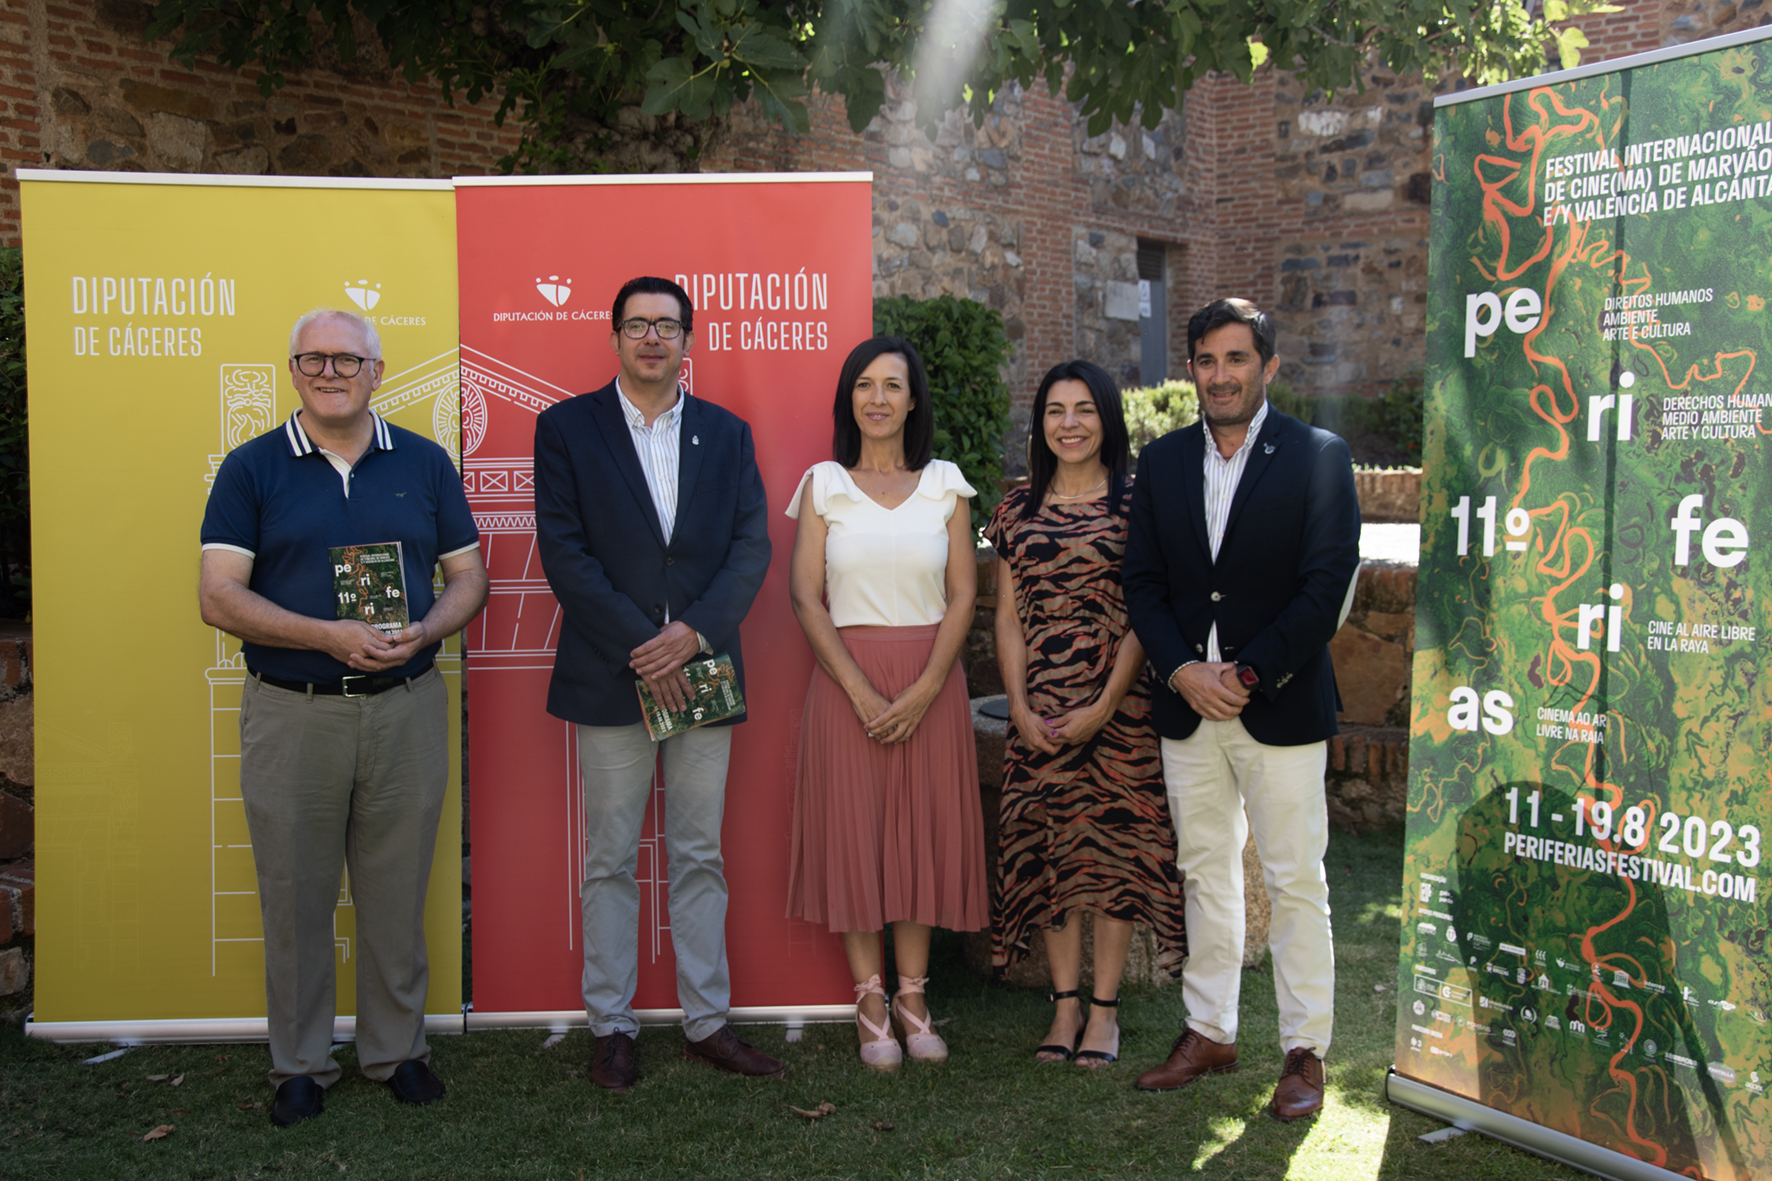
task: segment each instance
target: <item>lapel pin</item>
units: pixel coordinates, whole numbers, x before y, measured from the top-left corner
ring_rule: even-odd
[[[1270,455],[1274,453],[1275,449],[1274,444],[1269,443],[1264,445],[1264,453]]]
[[[692,445],[699,445],[699,435],[692,435]]]

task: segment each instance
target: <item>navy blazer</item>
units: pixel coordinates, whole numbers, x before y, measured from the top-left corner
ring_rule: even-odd
[[[686,395],[681,422],[677,516],[668,546],[613,382],[603,388],[553,405],[537,418],[534,448],[535,533],[545,574],[564,614],[548,696],[548,713],[570,722],[600,727],[642,722],[629,653],[658,634],[668,617],[700,631],[716,652],[729,652],[743,688],[743,661],[738,628],[764,582],[770,560],[766,501],[748,424],[723,408]]]
[[[1254,666],[1261,682],[1240,715],[1248,734],[1264,744],[1279,746],[1310,744],[1336,734],[1339,701],[1328,645],[1340,624],[1359,566],[1360,515],[1348,446],[1338,435],[1311,427],[1270,407],[1232,500],[1218,559],[1212,560],[1204,500],[1205,431],[1198,424],[1164,435],[1139,453],[1122,578],[1130,619],[1160,682],[1188,660],[1206,660],[1208,635],[1216,622],[1222,659]],[[1183,740],[1197,729],[1200,717],[1181,695],[1163,683],[1154,693],[1153,720],[1161,737]]]

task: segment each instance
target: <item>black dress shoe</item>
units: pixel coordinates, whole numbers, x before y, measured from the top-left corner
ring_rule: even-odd
[[[396,1099],[404,1103],[414,1105],[427,1105],[442,1099],[446,1092],[446,1087],[430,1070],[427,1064],[418,1060],[409,1060],[400,1064],[389,1079],[388,1084]]]
[[[713,1035],[699,1041],[685,1041],[684,1058],[704,1062],[724,1071],[745,1076],[779,1078],[785,1074],[786,1066],[778,1060],[751,1046],[738,1037],[731,1024],[721,1026]]]
[[[594,1044],[590,1074],[591,1081],[599,1087],[619,1093],[630,1091],[638,1080],[634,1038],[626,1033],[618,1031],[608,1035],[597,1037]]]
[[[324,1089],[313,1079],[304,1075],[287,1079],[278,1086],[270,1113],[270,1119],[274,1126],[287,1127],[318,1116],[322,1113]]]

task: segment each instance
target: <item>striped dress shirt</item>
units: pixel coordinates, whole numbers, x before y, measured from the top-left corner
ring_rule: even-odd
[[[626,421],[658,516],[664,541],[668,547],[673,534],[678,502],[680,428],[683,409],[689,394],[679,389],[679,399],[671,409],[658,416],[650,427],[646,426],[644,414],[627,399],[617,377],[615,382],[619,405]],[[709,640],[697,630],[696,634],[701,652],[712,652]],[[671,621],[667,609],[666,624]]]
[[[659,520],[664,541],[668,545],[673,535],[678,495],[680,424],[687,393],[680,391],[677,403],[647,426],[644,414],[625,397],[618,377],[615,382],[620,407],[629,429]]]
[[[1215,562],[1221,547],[1235,493],[1245,470],[1249,455],[1268,414],[1269,405],[1265,400],[1249,424],[1243,444],[1228,459],[1222,456],[1203,416],[1201,422],[1205,437],[1204,482],[1204,505],[1212,556]],[[1217,628],[1214,622],[1207,643],[1207,661],[1221,661]]]

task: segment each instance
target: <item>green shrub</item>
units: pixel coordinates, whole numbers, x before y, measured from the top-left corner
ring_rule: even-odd
[[[1419,466],[1421,462],[1424,424],[1424,402],[1425,386],[1422,378],[1418,375],[1398,379],[1390,385],[1380,399],[1379,421],[1382,431],[1401,453],[1404,462],[1410,466]]]
[[[1420,376],[1408,376],[1394,380],[1378,398],[1354,394],[1310,396],[1296,394],[1288,384],[1278,381],[1269,386],[1269,399],[1277,409],[1309,424],[1334,432],[1348,441],[1356,463],[1376,467],[1414,466],[1420,463],[1423,422],[1423,384]]]
[[[922,356],[930,385],[935,421],[934,456],[955,463],[979,494],[971,502],[972,525],[981,529],[1001,498],[1002,454],[1009,422],[1010,394],[1001,372],[1012,350],[1000,314],[985,304],[944,295],[928,300],[896,297],[874,301],[874,332],[908,339]]]
[[[0,613],[9,616],[27,613],[29,608],[30,510],[26,386],[26,352],[22,252],[17,248],[0,248]]]
[[[1135,459],[1143,446],[1169,432],[1198,422],[1200,416],[1196,390],[1193,383],[1181,380],[1170,380],[1155,386],[1123,391],[1122,398],[1132,455]]]

